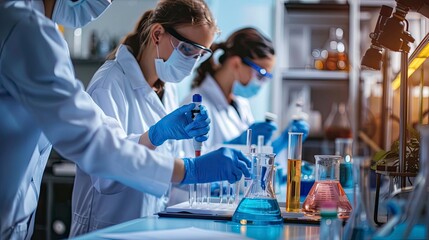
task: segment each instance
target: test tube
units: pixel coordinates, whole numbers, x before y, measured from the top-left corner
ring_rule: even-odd
[[[287,168],[288,166],[287,173],[287,184],[286,207],[286,212],[300,212],[300,194],[301,172],[301,168],[302,146],[302,139],[303,133],[289,132],[288,153]]]
[[[240,178],[241,179],[235,183],[235,189],[233,197],[234,201],[235,204],[238,205],[241,199],[240,195],[241,189],[242,186],[243,188],[243,193],[244,193],[246,189],[245,188],[246,185],[245,182],[252,179],[250,178],[244,177]],[[247,157],[250,159],[252,159],[252,145],[251,147],[252,139],[252,130],[248,128],[247,133],[246,145],[247,147],[246,149],[247,153]],[[249,172],[251,173],[252,170],[250,166],[250,170],[248,167]]]
[[[277,115],[274,113],[269,112],[265,112],[265,122],[275,122],[277,119]],[[271,145],[271,140],[269,139],[267,139],[267,141],[266,145]]]
[[[352,153],[352,151],[353,139],[349,138],[336,138],[335,141],[335,155],[342,156],[342,161],[341,159],[339,170],[340,168],[340,184],[341,184],[343,188],[352,188],[353,186]]]

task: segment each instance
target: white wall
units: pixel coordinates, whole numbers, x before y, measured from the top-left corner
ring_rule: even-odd
[[[115,0],[112,4],[98,19],[90,23],[82,29],[81,48],[79,49],[74,48],[76,42],[79,38],[74,37],[74,30],[70,29],[66,29],[64,33],[66,40],[69,44],[70,50],[73,57],[80,58],[85,58],[89,57],[89,43],[90,36],[93,31],[96,31],[99,36],[104,36],[110,39],[115,38],[120,39],[128,33],[131,32],[138,20],[146,10],[154,8],[157,2],[156,0]]]

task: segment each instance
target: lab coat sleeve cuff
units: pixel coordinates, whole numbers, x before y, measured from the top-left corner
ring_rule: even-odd
[[[140,140],[141,134],[131,134],[127,136],[126,139],[138,144]]]

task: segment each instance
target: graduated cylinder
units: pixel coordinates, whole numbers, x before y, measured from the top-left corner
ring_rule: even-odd
[[[286,211],[291,212],[300,212],[300,194],[301,172],[302,145],[302,139],[303,133],[289,132],[288,152],[287,173],[287,182],[286,205]]]

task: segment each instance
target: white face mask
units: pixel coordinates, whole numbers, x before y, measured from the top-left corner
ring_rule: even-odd
[[[157,46],[158,58],[155,59],[155,64],[156,72],[160,80],[167,82],[177,83],[181,81],[186,77],[190,75],[198,60],[198,58],[188,58],[184,56],[175,48],[169,58],[165,62],[163,59],[159,58],[159,54],[158,45]]]
[[[111,4],[111,0],[79,0],[75,1],[69,0],[56,0],[52,16],[52,20],[57,23],[63,25],[67,27],[81,27],[85,25],[95,19]]]

